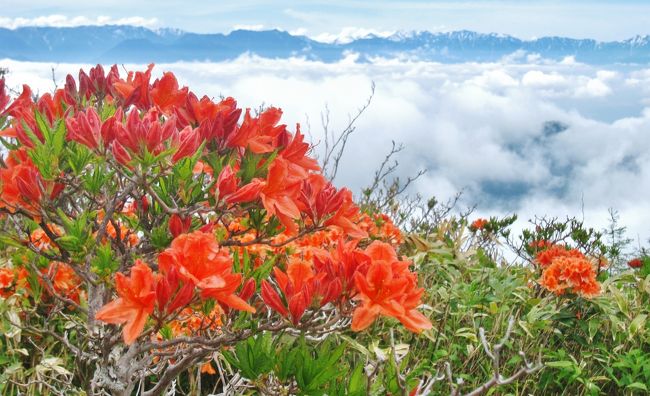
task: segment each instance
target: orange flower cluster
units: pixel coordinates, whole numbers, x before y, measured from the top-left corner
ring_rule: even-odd
[[[596,296],[600,293],[600,285],[596,278],[596,271],[593,263],[588,260],[582,253],[575,249],[567,249],[565,246],[555,245],[537,254],[536,260],[544,269],[539,283],[548,290],[558,295],[562,295],[566,292],[571,292],[589,298]]]
[[[288,264],[286,274],[275,268],[275,279],[288,305],[284,304],[280,296],[268,281],[262,282],[262,297],[267,305],[283,316],[291,316],[293,323],[298,324],[306,308],[311,307],[319,308],[330,302],[340,304],[352,297],[360,302],[353,314],[352,330],[360,331],[368,327],[381,315],[390,316],[399,320],[410,330],[418,333],[431,327],[431,322],[415,309],[420,305],[424,289],[417,287],[417,276],[409,270],[410,261],[399,261],[392,246],[384,242],[374,241],[364,250],[357,249],[356,242],[345,243],[341,240],[336,249],[315,257],[313,265],[303,261],[295,261]]]
[[[48,298],[52,292],[61,297],[67,298],[79,304],[83,292],[79,278],[71,267],[64,263],[52,261],[47,268],[40,269],[40,273],[36,275],[36,279],[43,288],[43,298]],[[0,268],[0,296],[7,297],[12,295],[19,291],[30,293],[31,289],[28,279],[30,275],[29,271],[24,268],[16,269],[6,268]]]
[[[482,218],[478,218],[471,223],[469,227],[471,231],[478,231],[484,229],[484,227],[488,224],[488,220]]]
[[[63,185],[58,183],[48,182],[44,181],[39,171],[29,157],[26,150],[22,148],[11,152],[4,160],[6,167],[0,167],[0,209],[5,209],[12,213],[22,210],[36,219],[40,218],[39,210],[40,204],[44,197],[54,198],[61,192]]]
[[[52,262],[47,270],[42,271],[45,276],[51,280],[55,292],[76,302],[79,303],[80,299],[80,294],[82,293],[81,286],[81,281],[74,271],[72,267],[64,263],[58,262]]]
[[[629,261],[628,262],[628,266],[631,268],[635,269],[639,268],[643,266],[643,261],[639,258],[635,258]]]
[[[117,230],[112,220],[106,224],[106,232],[107,236],[114,240],[119,240],[126,243],[130,247],[137,245],[139,239],[137,235],[131,230],[122,225],[119,221],[114,222],[118,228]],[[97,216],[97,221],[102,222],[105,217],[103,211],[100,211]],[[122,213],[128,216],[133,209],[127,208],[128,211]],[[106,240],[104,237],[103,244]],[[119,232],[119,238],[118,235],[118,230]]]
[[[142,332],[145,326],[146,320],[153,311],[156,300],[156,294],[154,290],[154,277],[151,268],[139,259],[131,269],[130,278],[121,273],[117,273],[115,279],[115,285],[116,291],[119,297],[115,300],[102,307],[96,314],[96,319],[109,323],[116,324],[125,324],[123,331],[124,342],[127,344],[133,343]]]
[[[173,241],[170,248],[161,253],[158,258],[160,270],[164,275],[176,271],[182,280],[199,288],[203,298],[212,298],[221,303],[235,309],[251,312],[255,312],[254,308],[249,305],[234,293],[240,285],[242,278],[241,274],[232,272],[232,259],[228,250],[220,247],[213,235],[197,231],[190,234],[182,234]]]
[[[541,250],[549,248],[553,246],[553,245],[554,244],[549,241],[545,240],[537,240],[530,242],[528,246],[532,249],[535,250]]]
[[[222,325],[221,317],[224,313],[222,309],[219,305],[215,305],[212,311],[207,315],[190,308],[183,309],[174,320],[169,323],[172,333],[174,337],[181,336],[190,336],[198,333],[206,329],[215,330],[219,329]]]
[[[215,102],[206,96],[199,98],[168,72],[153,80],[151,64],[146,70],[121,76],[116,65],[106,72],[99,65],[75,79],[69,76],[64,87],[35,101],[28,86],[24,86],[22,94],[11,103],[3,82],[0,86],[0,114],[10,125],[0,133],[21,148],[11,150],[0,168],[0,209],[39,221],[42,212],[70,206],[56,201],[63,197],[74,200],[78,190],[69,189],[68,179],[79,175],[68,155],[81,153],[90,159],[84,166],[117,189],[133,183],[126,195],[117,194],[112,220],[106,223],[106,237],[101,243],[117,243],[120,253],[136,257],[157,257],[157,273],[145,262],[137,259],[131,269],[115,274],[115,298],[97,312],[96,318],[107,323],[123,325],[124,343],[131,344],[144,332],[149,317],[154,318],[156,332],[164,324],[172,325],[174,334],[203,327],[206,322],[218,327],[222,315],[233,309],[253,313],[270,307],[299,327],[305,313],[331,304],[346,314],[354,310],[353,330],[364,330],[380,315],[395,317],[416,333],[432,325],[417,309],[423,293],[408,262],[398,260],[394,247],[403,241],[402,233],[385,214],[361,214],[349,189],[335,187],[321,172],[317,161],[309,156],[310,147],[297,125],[294,134],[281,122],[282,110],[272,107],[255,115],[240,108],[232,97]],[[46,172],[30,151],[52,141],[51,131],[65,126],[64,142],[71,150],[58,150],[50,160],[56,172]],[[80,283],[69,264],[56,263],[57,272],[51,274],[55,288],[67,293],[77,289]],[[273,259],[272,275],[258,285],[249,272],[234,269],[233,256],[256,267]],[[53,242],[43,230],[35,230],[29,239],[34,254],[52,248]],[[109,202],[102,197],[90,197],[100,223]],[[205,315],[197,308],[208,299],[217,303],[212,313]],[[75,207],[64,214],[71,219],[84,213],[84,208]],[[174,210],[166,206],[165,190],[178,195],[172,198]],[[62,236],[63,231],[51,224],[50,235]],[[165,228],[173,238],[170,247],[165,247]],[[116,172],[106,172],[104,163],[116,168]],[[4,284],[17,283],[5,274]],[[153,178],[147,167],[158,173]]]
[[[43,250],[48,250],[51,246],[52,242],[46,232],[41,227],[31,233],[30,238],[30,242],[37,248]],[[57,236],[61,236],[63,232],[61,228],[54,224],[47,224],[47,226],[52,233]]]
[[[369,326],[380,314],[397,318],[407,329],[416,332],[432,328],[431,322],[416,309],[420,305],[424,289],[417,287],[417,276],[408,270],[410,262],[404,261],[399,261],[393,247],[383,242],[374,242],[364,251],[370,257],[370,265],[365,276],[358,272],[354,274],[355,285],[359,292],[357,297],[362,303],[354,312],[352,323],[352,329],[356,331],[362,330]]]
[[[401,231],[393,222],[388,215],[381,213],[369,215],[365,213],[360,216],[359,227],[374,239],[378,239],[396,245],[400,245],[403,241],[403,236]]]
[[[547,267],[551,265],[555,259],[562,257],[584,258],[584,255],[576,249],[570,249],[565,246],[561,245],[548,245],[548,247],[536,254],[535,260],[542,268]]]
[[[13,289],[15,278],[15,274],[13,270],[9,268],[0,268],[0,297],[4,297],[4,298],[8,297],[13,294]]]

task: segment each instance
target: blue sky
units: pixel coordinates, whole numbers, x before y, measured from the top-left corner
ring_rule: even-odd
[[[124,0],[89,1],[63,0],[54,2],[50,0],[2,0],[3,6],[0,12],[0,26],[19,26],[27,24],[71,24],[119,21],[155,27],[173,27],[196,32],[226,32],[238,27],[275,28],[316,36],[326,33],[337,33],[344,29],[369,29],[381,32],[400,30],[419,30],[442,31],[466,29],[482,32],[508,33],[521,38],[532,38],[547,35],[556,35],[603,40],[619,40],[639,34],[650,34],[650,0],[555,1],[541,0],[534,1],[466,0],[457,1],[385,0],[364,1],[350,0],[309,1],[269,1],[255,0],[219,1],[160,0],[155,2]]]

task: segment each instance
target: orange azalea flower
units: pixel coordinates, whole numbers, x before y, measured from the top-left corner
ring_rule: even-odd
[[[203,141],[201,134],[190,126],[188,126],[179,132],[173,134],[172,146],[176,147],[176,151],[172,157],[172,163],[176,163],[181,159],[194,155]]]
[[[393,244],[398,245],[402,243],[403,239],[402,233],[399,227],[395,226],[393,222],[389,219],[385,219],[379,230],[379,235],[383,240]],[[381,216],[383,216],[387,218],[386,214]]]
[[[0,168],[0,208],[4,207],[13,212],[20,208],[37,217],[39,205],[44,193],[41,188],[49,186],[53,183],[45,183],[37,169],[29,157],[25,149],[18,149],[10,152],[5,160],[6,168]]]
[[[191,283],[181,284],[175,267],[172,267],[169,271],[158,277],[155,288],[157,300],[158,310],[162,313],[168,314],[173,312],[177,309],[185,306],[190,303],[194,295],[195,285]]]
[[[213,190],[218,200],[224,200],[230,204],[242,202],[249,202],[257,199],[262,189],[262,183],[257,179],[245,186],[239,187],[240,180],[236,175],[236,169],[234,169],[229,165],[225,165],[218,177],[215,187]]]
[[[126,81],[120,80],[113,83],[113,89],[123,100],[123,106],[126,108],[133,104],[140,109],[147,110],[151,105],[150,88],[149,83],[151,76],[151,72],[155,64],[150,64],[145,72],[129,72]]]
[[[488,224],[488,220],[481,218],[479,218],[472,222],[470,226],[470,229],[475,231],[477,230],[481,230]]]
[[[0,82],[0,116],[4,115],[4,110],[10,100],[10,98],[5,89],[5,79],[1,77]]]
[[[54,287],[57,292],[62,292],[66,295],[78,288],[80,284],[80,280],[72,268],[67,264],[59,262],[51,262],[47,274],[51,279]]]
[[[15,138],[23,145],[29,148],[34,148],[34,143],[24,130],[26,125],[42,143],[44,139],[42,133],[38,127],[34,115],[35,105],[32,99],[32,92],[29,86],[24,83],[22,94],[14,100],[12,104],[3,111],[2,116],[8,115],[13,118],[11,127],[5,129],[0,132],[0,136],[6,137]]]
[[[124,274],[118,272],[115,277],[115,287],[119,298],[107,304],[96,313],[96,319],[107,323],[116,324],[126,324],[123,330],[123,334],[124,342],[128,345],[134,342],[144,329],[145,323],[148,317],[153,311],[156,297],[154,289],[154,276],[151,269],[142,261],[137,260],[135,264],[131,269],[130,277],[127,278]]]
[[[17,289],[23,289],[30,290],[30,287],[28,279],[30,275],[28,271],[24,268],[20,267],[17,271],[16,276],[16,285]]]
[[[45,250],[50,248],[52,242],[46,233],[42,228],[37,228],[30,236],[30,242],[37,248],[41,250]],[[57,236],[62,235],[63,231],[61,228],[54,224],[48,224],[47,226],[52,233]]]
[[[119,230],[119,239],[118,236],[118,231],[113,224],[113,221],[109,221],[106,226],[106,232],[107,236],[114,240],[120,240],[124,242],[131,247],[135,246],[139,241],[138,236],[119,222],[116,222]],[[100,224],[104,218],[104,214],[103,210],[100,210],[97,215],[97,220]],[[126,215],[129,215],[128,211],[131,210],[127,208],[127,212]]]
[[[538,264],[542,267],[546,267],[550,265],[555,259],[562,257],[584,258],[584,255],[579,251],[575,249],[569,249],[562,245],[552,245],[547,249],[542,251],[537,254],[535,259]]]
[[[314,224],[318,225],[323,224],[329,226],[334,226],[339,227],[352,238],[364,238],[368,235],[353,221],[357,216],[358,212],[358,208],[352,201],[352,196],[350,191],[346,189],[337,190],[322,174],[310,174],[301,182],[301,190],[297,202],[301,211],[305,213]]]
[[[102,141],[102,122],[98,113],[92,106],[84,112],[77,112],[74,117],[69,117],[65,119],[65,122],[68,133],[66,137],[69,140],[75,141],[84,145],[92,149],[98,149]]]
[[[209,97],[204,96],[199,100],[194,93],[189,92],[185,106],[176,108],[176,114],[179,118],[179,127],[183,127],[190,124],[200,124],[200,129],[205,139],[209,141],[216,138],[223,139],[231,134],[235,128],[241,114],[241,109],[237,109],[237,102],[231,97],[226,98],[218,103],[214,103]]]
[[[568,291],[578,294],[584,297],[589,298],[596,296],[600,293],[600,285],[596,278],[596,272],[592,263],[583,257],[567,256],[563,256],[555,258],[552,263],[544,269],[539,283],[548,290],[558,295],[563,294]]]
[[[0,268],[0,289],[2,289],[10,287],[13,283],[15,276],[14,272],[12,269],[8,268]]]
[[[529,243],[529,247],[532,249],[536,249],[539,250],[549,248],[553,246],[554,245],[550,242],[546,240],[537,240]]]
[[[0,268],[0,297],[7,297],[14,293],[10,289],[14,283],[15,275],[14,270],[7,268]]]
[[[11,105],[4,110],[0,115],[0,116],[9,115],[13,117],[16,117],[23,113],[25,109],[31,109],[33,104],[31,88],[27,85],[23,84],[22,88],[22,92],[19,97],[16,98]],[[3,98],[4,106],[8,103],[8,97]],[[4,78],[3,81],[3,92],[4,90]]]
[[[211,100],[208,96],[203,96],[200,100],[192,93],[190,93],[187,98],[188,103],[188,107],[192,113],[193,117],[192,116],[191,122],[201,123],[205,120],[211,119],[216,117],[220,110],[218,105]],[[235,104],[236,107],[236,101]]]
[[[176,78],[172,72],[166,72],[161,79],[157,79],[154,83],[150,93],[153,104],[157,106],[160,111],[168,115],[172,113],[173,109],[183,104],[186,100],[188,93],[188,88],[186,87],[180,89]]]
[[[130,200],[126,203],[121,211],[122,214],[126,216],[132,218],[137,216],[139,210],[146,213],[149,207],[149,201],[145,194],[143,195],[140,200]]]
[[[132,232],[131,232],[122,225],[118,223],[120,234],[119,239],[126,242],[128,246],[132,247],[138,244],[139,238]],[[107,223],[106,232],[112,239],[118,239],[118,235],[117,231],[111,222]]]
[[[155,109],[151,109],[141,117],[138,111],[131,111],[127,117],[124,126],[120,126],[116,129],[117,139],[113,144],[113,151],[118,147],[130,150],[129,152],[138,156],[142,156],[145,150],[156,155],[163,151],[166,147],[162,144],[178,134],[174,117],[168,119],[161,125],[159,112]]]
[[[313,159],[306,155],[310,148],[309,144],[304,143],[304,135],[301,134],[299,124],[296,127],[296,132],[292,139],[290,140],[280,152],[279,155],[286,159],[289,163],[290,168],[292,169],[292,173],[297,174],[304,178],[307,177],[307,171],[311,170],[316,171],[320,170],[317,160]]]
[[[287,265],[287,273],[285,274],[276,267],[274,269],[276,280],[280,288],[285,295],[294,325],[298,323],[307,307],[311,304],[314,293],[314,281],[317,280],[310,263],[300,260],[294,260]]]
[[[360,331],[368,327],[380,314],[395,317],[408,329],[417,333],[432,327],[431,322],[417,310],[425,289],[417,287],[417,277],[409,271],[409,262],[399,261],[395,252],[391,245],[375,240],[365,251],[370,257],[372,262],[365,276],[358,272],[355,273],[355,284],[359,292],[357,297],[362,303],[354,310],[351,329],[355,331]]]
[[[357,248],[358,241],[353,241],[345,242],[343,238],[340,238],[335,249],[329,253],[317,255],[314,259],[314,266],[319,272],[323,272],[327,274],[330,281],[338,281],[341,289],[340,293],[343,300],[347,300],[355,296],[357,292],[354,276],[357,272],[365,276],[372,261],[369,255]]]
[[[39,98],[36,106],[41,113],[45,115],[51,126],[57,118],[61,118],[65,114],[64,103],[66,107],[74,105],[74,101],[63,89],[57,89],[52,97],[51,93],[46,93]]]
[[[628,266],[631,268],[638,268],[642,267],[643,263],[641,259],[637,258],[636,258],[629,261],[628,262]]]
[[[212,298],[232,308],[251,312],[255,312],[254,308],[249,305],[234,293],[241,283],[242,274],[232,273],[232,259],[228,250],[221,248],[213,235],[198,231],[188,234],[182,234],[175,238],[170,247],[160,254],[158,258],[160,270],[164,273],[169,272],[174,266],[182,280],[195,284],[200,289],[202,298]]]
[[[297,226],[294,219],[300,219],[300,211],[296,203],[300,189],[300,182],[290,174],[287,161],[278,156],[270,165],[266,181],[262,182],[260,194],[263,204],[269,215],[276,215],[280,221],[285,227],[288,233],[294,234],[297,230]]]
[[[194,166],[193,170],[193,174],[200,174],[204,173],[210,176],[213,176],[213,170],[211,166],[204,162],[199,160]]]
[[[397,245],[401,244],[403,241],[403,237],[399,228],[395,225],[388,215],[379,213],[380,214],[374,214],[372,218],[369,214],[364,213],[360,215],[358,223],[359,228],[367,233],[372,239],[379,239],[392,244]]]
[[[340,227],[350,238],[357,239],[362,239],[367,237],[368,235],[365,231],[361,230],[354,221],[358,216],[359,212],[359,208],[353,201],[352,192],[345,188],[340,190],[343,196],[343,203],[334,215],[324,223],[326,224],[324,225]]]
[[[117,65],[113,65],[107,75],[102,66],[98,64],[90,70],[87,75],[82,69],[79,73],[79,96],[88,99],[93,95],[98,98],[105,98],[107,101],[110,97],[110,94],[116,94],[115,90],[113,86],[119,79],[119,72]],[[69,86],[67,90],[71,91],[73,87]]]
[[[168,223],[168,227],[170,232],[174,238],[184,233],[186,233],[191,229],[192,218],[188,216],[189,217],[181,218],[178,214],[173,214],[170,218]]]
[[[290,256],[285,274],[278,267],[274,268],[275,280],[285,298],[287,305],[285,305],[269,281],[262,281],[262,298],[269,307],[285,317],[291,315],[291,319],[294,325],[298,324],[306,309],[313,305],[321,307],[338,299],[342,292],[342,281],[335,277],[332,272],[326,271],[331,268],[321,264],[315,268],[311,263],[294,256]]]
[[[210,360],[201,366],[200,372],[205,374],[212,375],[216,374],[217,373],[215,369],[213,367]]]
[[[213,310],[207,315],[201,312],[191,308],[185,308],[175,317],[177,318],[169,323],[172,330],[172,334],[176,337],[181,336],[190,336],[206,330],[216,330],[222,326],[221,316],[225,313],[223,310],[217,303]]]
[[[281,109],[271,107],[264,111],[256,118],[250,117],[250,109],[247,109],[244,119],[240,127],[232,134],[228,138],[226,143],[228,147],[237,147],[248,148],[254,153],[258,154],[272,152],[275,148],[274,140],[281,134],[286,131],[286,125],[277,125],[281,117],[282,113]]]

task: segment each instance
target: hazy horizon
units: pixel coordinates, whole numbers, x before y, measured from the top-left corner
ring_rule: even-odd
[[[5,0],[5,6],[0,17],[0,27],[33,25],[44,26],[76,26],[82,24],[96,24],[119,23],[151,27],[170,27],[198,33],[226,32],[241,27],[257,29],[264,28],[278,28],[291,32],[299,32],[311,37],[336,35],[342,32],[371,31],[378,33],[405,30],[451,31],[464,29],[487,33],[502,33],[525,39],[546,36],[560,36],[578,38],[591,38],[601,41],[621,40],[639,35],[650,34],[650,4],[640,0],[599,0],[595,1],[577,0],[572,1],[538,0],[523,2],[512,0],[464,0],[460,1],[438,0],[429,1],[419,0],[400,1],[396,0],[378,0],[370,3],[361,1],[308,1],[298,2],[287,0],[268,2],[257,0],[223,1],[217,3],[171,0],[160,0],[154,7],[150,3],[113,0],[97,3],[90,3],[78,0],[65,0],[54,3],[42,0],[29,1]]]

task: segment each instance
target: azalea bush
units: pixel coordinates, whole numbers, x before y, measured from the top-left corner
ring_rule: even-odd
[[[434,394],[448,394],[455,385],[461,392],[477,388],[494,374],[494,360],[486,353],[480,330],[484,328],[487,340],[499,341],[511,323],[511,337],[505,344],[499,373],[505,379],[517,373],[525,359],[542,361],[544,369],[497,389],[498,394],[556,394],[561,395],[646,394],[650,382],[649,371],[646,367],[650,342],[650,326],[647,320],[650,313],[650,258],[642,252],[629,261],[623,271],[609,273],[610,264],[605,258],[612,246],[603,242],[601,234],[576,220],[536,219],[514,239],[504,229],[513,219],[490,218],[462,223],[450,218],[436,227],[437,232],[426,241],[407,244],[406,251],[412,256],[427,290],[425,304],[431,306],[432,338],[409,341],[409,356],[424,366],[443,370],[448,363],[456,382],[460,379],[460,385],[442,379],[433,386]],[[522,256],[513,263],[497,261],[488,253],[509,244]]]
[[[0,136],[5,147],[0,164],[0,311],[3,336],[0,351],[0,389],[7,394],[195,394],[431,394],[536,393],[642,391],[647,388],[648,316],[650,260],[641,253],[624,272],[607,271],[607,244],[580,224],[538,224],[532,231],[525,231],[515,246],[508,229],[515,219],[468,219],[469,212],[456,218],[430,200],[422,211],[400,211],[393,184],[384,192],[366,191],[362,205],[356,205],[351,190],[335,187],[321,169],[298,125],[292,129],[281,123],[281,109],[270,107],[256,112],[241,109],[233,98],[198,97],[168,72],[152,78],[152,67],[123,76],[115,65],[107,72],[100,65],[67,80],[64,87],[36,98],[27,84],[13,99],[0,79]],[[505,265],[501,251],[509,243],[521,257],[515,266]],[[408,218],[412,225],[410,234],[396,226]],[[392,205],[388,215],[380,201]]]
[[[23,309],[15,324],[28,323],[33,315],[47,318],[47,328],[22,328],[25,334],[56,337],[73,355],[88,393],[103,389],[129,395],[137,386],[146,394],[160,394],[182,372],[200,362],[211,373],[213,354],[259,334],[294,331],[315,337],[342,328],[363,331],[382,315],[395,318],[414,333],[431,328],[431,322],[417,310],[423,293],[409,261],[400,259],[395,250],[400,233],[390,229],[389,220],[360,214],[349,190],[335,188],[321,173],[298,126],[293,134],[280,122],[281,110],[271,107],[258,114],[240,110],[232,97],[217,102],[182,89],[171,72],[151,82],[152,67],[122,78],[114,65],[107,74],[100,65],[79,76],[78,82],[69,76],[64,87],[35,101],[28,85],[11,104],[2,85],[0,104],[4,126],[1,134],[9,151],[3,160],[0,209],[6,217],[3,239],[12,263],[3,269],[3,294],[13,294]]]

